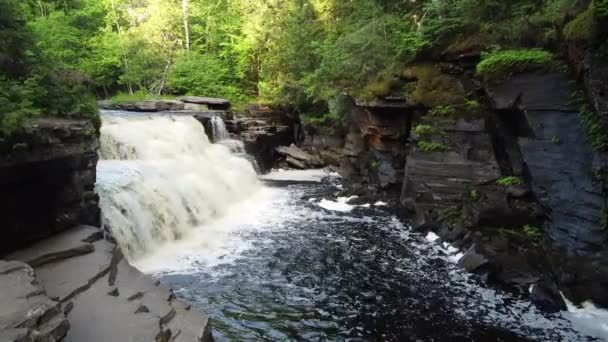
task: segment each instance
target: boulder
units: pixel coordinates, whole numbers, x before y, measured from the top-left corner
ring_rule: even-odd
[[[324,166],[323,161],[317,156],[312,155],[302,150],[293,144],[288,147],[286,146],[282,146],[275,148],[275,151],[286,158],[286,160],[290,165],[300,169],[311,168],[318,168]]]
[[[488,263],[488,259],[477,251],[477,246],[474,244],[466,251],[462,258],[458,261],[458,265],[463,268],[469,272],[473,272],[477,270]]]
[[[567,307],[555,283],[543,280],[533,286],[530,295],[532,302],[538,307],[545,312],[552,313],[562,311],[566,311]]]

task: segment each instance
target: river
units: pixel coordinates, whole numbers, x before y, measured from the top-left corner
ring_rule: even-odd
[[[608,314],[590,307],[552,315],[541,314],[529,302],[486,286],[474,276],[465,273],[454,264],[459,251],[433,242],[432,236],[422,236],[398,219],[381,202],[351,207],[335,197],[341,186],[339,177],[318,171],[274,173],[275,177],[300,181],[281,183],[260,180],[250,163],[221,144],[210,144],[201,125],[192,118],[140,115],[113,112],[104,114],[101,160],[98,167],[98,189],[105,223],[135,266],[174,288],[178,296],[207,312],[211,318],[216,341],[515,341],[522,340],[577,341],[608,339]]]

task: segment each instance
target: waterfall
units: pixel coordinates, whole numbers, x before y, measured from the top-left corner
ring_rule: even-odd
[[[226,127],[225,123],[222,118],[216,115],[211,118],[212,137],[213,141],[214,142],[218,142],[220,141],[229,139],[230,137]]]
[[[184,238],[194,229],[203,229],[205,225],[229,213],[232,205],[249,197],[261,187],[255,171],[248,161],[232,154],[228,148],[219,144],[211,144],[201,124],[192,117],[184,116],[149,116],[127,117],[103,115],[102,119],[100,156],[97,185],[104,226],[109,228],[125,254],[130,258],[135,258],[153,249],[164,242]],[[211,232],[209,238],[214,239]]]

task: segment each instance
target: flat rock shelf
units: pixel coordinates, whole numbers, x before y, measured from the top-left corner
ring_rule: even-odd
[[[0,283],[2,289],[10,289],[0,294],[3,304],[0,314],[0,327],[4,334],[0,340],[8,342],[27,341],[58,341],[73,342],[142,341],[212,341],[207,316],[176,298],[173,291],[151,277],[143,274],[129,264],[114,244],[106,240],[101,229],[89,226],[79,226],[8,256],[9,263],[2,261],[0,265]],[[23,317],[30,317],[32,312],[39,313],[38,319],[24,322]]]

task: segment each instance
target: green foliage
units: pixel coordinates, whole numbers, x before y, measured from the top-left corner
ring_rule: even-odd
[[[543,231],[540,227],[533,225],[531,225],[527,224],[522,227],[522,230],[524,234],[528,239],[533,241],[536,242],[541,241],[543,237]]]
[[[523,184],[523,182],[521,178],[513,176],[504,176],[506,177],[501,177],[495,182],[499,185],[504,186],[518,186]]]
[[[596,10],[593,2],[591,2],[587,9],[581,13],[574,19],[567,24],[564,29],[564,35],[567,40],[577,41],[588,40],[592,39],[593,37],[596,25]]]
[[[87,78],[82,74],[66,69],[57,68],[45,54],[37,48],[37,41],[28,27],[25,20],[26,15],[16,0],[0,0],[0,7],[3,11],[0,15],[0,44],[6,45],[6,53],[0,53],[0,135],[6,136],[12,134],[21,127],[24,122],[33,117],[43,115],[67,117],[91,117],[98,126],[97,110],[95,100],[89,93],[87,85]]]
[[[113,96],[109,99],[114,103],[119,103],[136,101],[157,100],[173,100],[178,96],[170,95],[161,95],[151,94],[147,92],[143,91],[138,91],[131,94],[120,92]]]
[[[223,97],[238,102],[246,101],[246,97],[238,86],[239,79],[234,76],[228,62],[212,55],[206,55],[195,53],[189,53],[179,58],[176,62],[169,76],[168,81],[169,86],[172,92],[176,94],[195,94],[216,97]]]
[[[433,117],[448,117],[452,116],[456,114],[456,110],[453,106],[447,105],[448,106],[441,105],[433,107],[429,112],[429,115]]]
[[[430,125],[426,124],[420,124],[415,127],[414,132],[418,135],[422,137],[423,136],[428,136],[432,135],[436,133],[436,129]]]
[[[602,120],[599,114],[591,108],[588,104],[583,104],[579,110],[579,115],[582,124],[586,132],[592,146],[595,150],[600,151],[606,151],[608,148],[608,134],[602,122]]]
[[[305,124],[316,126],[332,126],[336,125],[339,121],[339,119],[337,115],[330,112],[319,115],[307,113],[300,115],[301,121]]]
[[[594,0],[593,5],[595,6],[598,17],[602,18],[603,19],[608,19],[608,0]]]
[[[448,150],[448,147],[445,145],[440,143],[424,141],[419,141],[417,145],[418,150],[422,152],[428,153],[433,152],[440,152]]]
[[[482,60],[477,66],[477,73],[485,78],[486,80],[503,78],[515,73],[527,71],[552,68],[554,58],[552,54],[546,51],[534,49],[521,49],[519,50],[499,50],[482,54]]]

